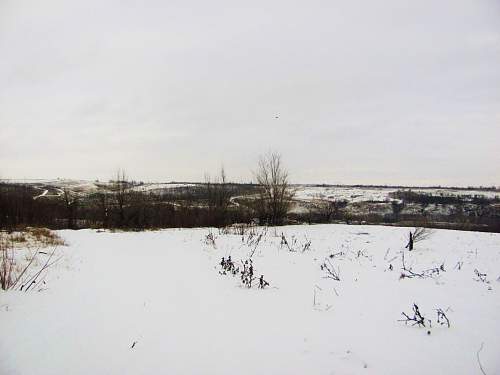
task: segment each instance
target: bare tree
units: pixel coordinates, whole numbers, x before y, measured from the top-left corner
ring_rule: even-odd
[[[223,207],[225,211],[226,209],[229,204],[231,196],[231,192],[228,184],[224,166],[222,164],[220,171],[220,178],[219,183],[220,185],[218,197],[218,205],[222,207]]]
[[[116,174],[116,178],[113,182],[112,189],[115,197],[119,220],[119,226],[123,226],[125,223],[125,206],[127,205],[129,196],[129,183],[127,175],[123,169],[119,169]]]
[[[223,166],[221,166],[220,175],[212,180],[211,176],[209,174],[205,174],[205,181],[204,185],[208,209],[208,219],[211,225],[222,226],[226,225],[229,219],[228,214],[228,207],[230,203],[231,193],[230,185],[227,181],[225,170]]]
[[[393,214],[393,218],[395,222],[398,222],[400,218],[400,215],[404,208],[404,202],[392,201],[391,204],[391,206]]]
[[[283,224],[287,213],[290,208],[294,192],[290,185],[288,172],[283,165],[280,154],[275,152],[271,152],[259,158],[258,170],[255,173],[255,177],[260,188],[259,195],[259,209],[261,218],[265,219],[270,225],[278,225]]]
[[[68,187],[63,187],[63,196],[65,205],[68,224],[67,225],[69,229],[75,229],[76,210],[77,210],[79,202],[78,195],[76,192],[71,191]]]
[[[340,219],[344,211],[348,204],[348,201],[343,199],[334,199],[332,200],[328,200],[323,203],[320,209],[321,214],[326,222],[330,222],[333,219]]]
[[[108,228],[109,224],[109,211],[110,205],[108,193],[105,191],[99,191],[93,196],[98,210],[98,216],[102,224],[103,229],[104,228]]]

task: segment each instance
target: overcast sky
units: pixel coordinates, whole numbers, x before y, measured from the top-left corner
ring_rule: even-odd
[[[500,0],[331,1],[228,1],[30,0],[0,0],[0,177],[5,178],[56,178],[109,179],[118,168],[124,168],[132,178],[148,181],[201,181],[205,173],[216,173],[223,163],[230,178],[237,181],[249,181],[260,154],[272,149],[281,153],[294,182],[430,185],[500,185]]]

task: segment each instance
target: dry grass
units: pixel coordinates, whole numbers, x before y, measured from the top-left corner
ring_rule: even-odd
[[[429,238],[433,233],[433,232],[431,229],[423,227],[417,227],[413,233],[413,240],[415,243],[418,242],[423,241]]]
[[[27,227],[11,233],[6,233],[2,235],[2,240],[11,242],[16,247],[22,246],[23,247],[37,247],[60,246],[65,246],[66,244],[64,240],[54,232],[46,228],[39,228]]]
[[[19,232],[21,233],[15,233],[11,236],[10,240],[16,243],[23,243],[27,242],[27,238],[25,233]]]
[[[26,228],[22,231],[18,231],[10,233],[0,231],[0,289],[7,290],[16,290],[27,291],[31,289],[38,289],[43,282],[46,274],[46,270],[61,258],[55,258],[55,253],[58,246],[66,244],[63,239],[53,232],[45,228]],[[51,251],[40,251],[41,248],[52,247]],[[39,257],[40,253],[44,255],[41,259]]]
[[[29,227],[27,230],[28,235],[32,236],[37,241],[49,246],[55,246],[62,245],[60,246],[66,245],[65,241],[62,238],[52,231],[46,228],[33,228]]]

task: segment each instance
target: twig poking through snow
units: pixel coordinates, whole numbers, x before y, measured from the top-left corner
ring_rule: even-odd
[[[487,274],[486,273],[482,273],[475,269],[474,272],[477,277],[476,281],[487,282],[486,278]]]
[[[216,246],[215,238],[214,234],[210,231],[205,237],[205,242],[207,245],[211,245],[214,249],[218,248]]]
[[[320,267],[322,271],[323,269],[326,273],[326,274],[325,278],[329,278],[338,281],[340,281],[340,277],[338,268],[336,271],[333,265],[327,257],[326,260]]]
[[[446,272],[445,268],[443,263],[438,267],[427,269],[420,272],[414,272],[411,268],[406,266],[405,261],[405,252],[404,250],[401,252],[402,256],[402,268],[403,272],[401,274],[400,279],[416,277],[423,278],[439,276],[440,272]]]
[[[418,305],[417,306],[414,302],[413,307],[413,317],[411,317],[404,312],[400,313],[406,318],[403,320],[399,320],[406,323],[404,324],[408,324],[409,322],[413,322],[412,326],[416,325],[420,326],[425,327],[425,317],[421,315]]]
[[[477,352],[477,359],[480,369],[482,373],[482,374],[486,375],[485,371],[484,370],[480,361],[479,353],[482,351],[484,344],[484,342],[482,342],[480,348]]]
[[[391,248],[388,248],[385,254],[384,259],[385,260],[387,260],[387,257],[389,253],[390,249]]]
[[[450,325],[450,322],[448,318],[442,309],[438,308],[440,309],[437,309],[437,323],[444,325],[446,324],[448,327],[449,329]]]

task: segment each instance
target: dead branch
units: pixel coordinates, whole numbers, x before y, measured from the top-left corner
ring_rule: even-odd
[[[33,285],[37,283],[38,278],[45,270],[49,268],[56,263],[63,257],[61,256],[51,262],[57,248],[58,247],[54,247],[52,251],[46,261],[40,269],[30,278],[22,285],[20,290],[21,290],[26,286],[25,292],[27,292]]]
[[[446,272],[444,265],[444,263],[442,263],[439,267],[435,267],[418,272],[413,271],[411,268],[407,267],[405,263],[405,259],[404,250],[402,252],[402,268],[403,272],[402,272],[400,277],[401,279],[406,278],[410,278],[417,277],[422,278],[438,276],[442,272]]]
[[[479,281],[487,283],[488,281],[486,279],[487,274],[479,272],[477,269],[474,269],[474,272],[477,278],[476,281]]]
[[[337,271],[331,262],[330,259],[326,258],[324,263],[320,266],[321,270],[325,271],[326,275],[325,278],[329,278],[334,280],[336,281],[340,281],[339,270],[338,268]]]
[[[267,232],[267,227],[265,227],[262,231],[255,239],[251,239],[250,241],[247,241],[247,245],[249,246],[253,246],[253,248],[249,256],[249,258],[252,258],[263,237]]]
[[[412,326],[418,325],[419,326],[425,327],[425,317],[421,314],[418,306],[414,302],[413,307],[413,317],[411,317],[403,311],[402,314],[405,318],[405,319],[399,321],[405,322],[405,324],[412,322]]]
[[[437,323],[444,325],[446,324],[448,327],[449,329],[450,325],[450,322],[448,318],[442,309],[439,308],[435,311],[437,311]]]
[[[307,240],[303,246],[302,248],[302,252],[304,252],[310,249],[311,244],[311,240]]]

